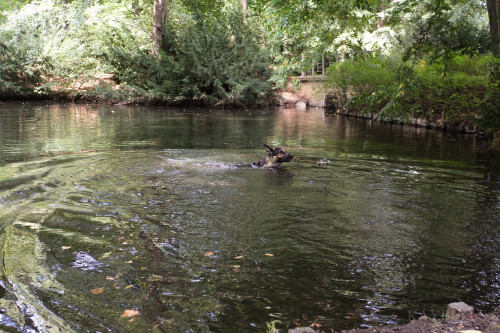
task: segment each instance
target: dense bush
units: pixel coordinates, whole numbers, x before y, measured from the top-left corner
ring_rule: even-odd
[[[259,33],[243,20],[238,6],[226,6],[218,11],[194,11],[185,7],[179,2],[168,8],[174,11],[170,13],[169,31],[164,40],[165,49],[159,59],[151,54],[150,23],[151,13],[135,11],[119,2],[92,3],[87,1],[76,1],[62,5],[54,1],[48,0],[43,2],[34,2],[7,16],[0,28],[0,97],[24,97],[47,94],[60,96],[79,97],[117,102],[121,101],[148,102],[197,101],[205,104],[240,105],[268,103],[273,91],[270,79],[270,57],[260,45]],[[96,83],[94,77],[103,73],[113,74],[118,84]]]
[[[217,19],[200,20],[180,33],[178,37],[177,52],[177,57],[181,70],[181,95],[190,98],[205,98],[211,103],[215,102],[232,105],[253,104],[268,104],[272,89],[270,80],[271,72],[271,59],[268,53],[260,47],[257,32],[243,22],[241,14],[237,11],[233,11]]]
[[[78,3],[62,6],[48,0],[42,3],[34,2],[23,7],[18,11],[11,13],[0,26],[0,89],[5,92],[23,97],[50,93],[53,87],[60,89],[72,87],[83,78],[96,73],[106,73],[110,68],[109,64],[101,60],[108,47],[104,37],[121,22],[127,22],[126,10],[116,4],[88,6],[83,3]]]
[[[492,88],[490,81],[490,65],[493,60],[492,56],[466,55],[457,53],[450,57],[437,59],[431,62],[422,60],[413,66],[403,63],[398,59],[370,59],[363,61],[348,61],[328,67],[328,80],[330,87],[340,88],[341,94],[338,99],[342,108],[365,113],[377,113],[383,118],[393,119],[400,117],[418,117],[452,123],[472,123],[483,111],[488,102],[488,97]]]
[[[35,26],[31,23],[35,21],[40,22],[46,22],[51,14],[39,13],[31,5],[25,7],[17,20],[8,20],[0,26],[0,88],[1,96],[14,96],[20,94],[29,94],[35,92],[35,87],[39,85],[42,75],[48,71],[52,64],[43,52],[43,34],[46,30],[44,24],[38,24]]]

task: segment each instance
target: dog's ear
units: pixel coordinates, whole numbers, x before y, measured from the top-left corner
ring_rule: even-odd
[[[266,150],[267,153],[272,154],[273,152],[273,148],[269,147],[268,145],[264,144],[264,146]]]

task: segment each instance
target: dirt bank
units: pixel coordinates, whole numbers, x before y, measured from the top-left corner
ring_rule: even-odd
[[[424,316],[405,325],[385,327],[359,328],[348,330],[343,330],[342,333],[395,333],[397,332],[410,333],[500,333],[500,309],[491,314],[485,315],[481,313],[474,313],[474,308],[462,302],[457,302],[448,304],[445,319],[435,319]],[[288,333],[320,333],[335,332],[334,330],[321,327],[316,325],[315,328],[309,327],[299,327],[288,330]]]
[[[424,316],[406,325],[390,327],[376,327],[365,329],[357,329],[342,331],[344,333],[394,333],[398,332],[417,333],[449,333],[475,331],[485,333],[500,333],[500,319],[496,314],[484,315],[480,313],[472,315],[470,318],[465,319],[451,320],[437,320]]]

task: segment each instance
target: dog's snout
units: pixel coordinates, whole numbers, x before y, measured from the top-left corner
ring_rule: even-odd
[[[283,160],[289,162],[293,160],[294,156],[293,154],[289,153],[288,153],[285,155]]]

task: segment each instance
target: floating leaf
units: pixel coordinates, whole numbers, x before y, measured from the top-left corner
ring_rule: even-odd
[[[122,315],[122,317],[132,317],[140,314],[139,313],[137,310],[128,309],[127,311],[126,309]]]
[[[107,258],[113,253],[111,252],[106,252],[108,253],[104,253],[101,257],[98,258],[99,260]]]
[[[146,279],[151,282],[159,281],[162,281],[163,279],[163,277],[159,275],[152,275]]]
[[[105,290],[102,288],[97,288],[95,289],[91,289],[91,292],[95,295],[100,294]]]

